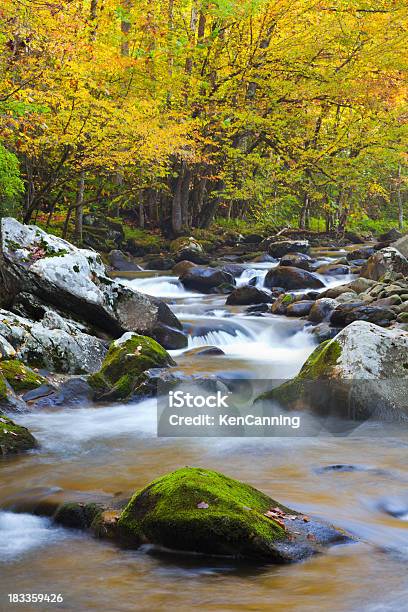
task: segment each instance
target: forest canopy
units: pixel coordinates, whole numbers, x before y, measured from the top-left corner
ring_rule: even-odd
[[[41,219],[75,224],[80,237],[83,212],[91,211],[132,221],[137,227],[159,227],[176,235],[191,227],[208,227],[215,217],[259,219],[274,226],[290,225],[308,229],[313,218],[321,219],[326,229],[343,231],[350,221],[368,216],[374,219],[391,214],[402,225],[407,189],[407,0],[128,0],[3,0],[0,10],[0,202],[2,214],[19,214],[25,222]]]

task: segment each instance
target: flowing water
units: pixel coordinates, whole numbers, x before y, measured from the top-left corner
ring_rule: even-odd
[[[40,450],[0,462],[0,611],[18,608],[8,602],[7,593],[62,593],[65,602],[58,604],[24,604],[26,610],[56,608],[79,611],[182,610],[226,610],[365,611],[376,612],[408,609],[408,531],[407,460],[408,441],[401,430],[387,430],[383,437],[316,438],[210,438],[206,439],[156,438],[156,401],[149,399],[139,403],[101,407],[58,408],[19,416],[18,420],[32,429],[41,444]],[[16,499],[30,499],[43,494],[63,491],[68,500],[71,491],[91,494],[129,494],[160,474],[187,464],[215,469],[248,482],[289,506],[325,519],[354,533],[359,539],[357,544],[337,547],[302,563],[283,567],[242,565],[230,560],[174,555],[145,550],[129,551],[52,524],[48,518],[10,512]],[[184,290],[176,278],[153,272],[125,281],[137,289],[165,299],[189,331],[189,348],[207,345],[221,347],[225,355],[185,356],[185,350],[172,352],[180,368],[186,372],[242,374],[262,378],[284,378],[295,374],[316,344],[303,321],[270,315],[262,317],[245,315],[245,307],[225,307],[225,296],[200,294]],[[249,266],[237,283],[242,285],[255,275],[259,287],[270,264],[259,264],[257,268]],[[324,470],[327,466],[341,464],[356,466],[354,470]],[[324,278],[326,285],[347,282],[348,278]],[[384,511],[388,507],[396,516]]]

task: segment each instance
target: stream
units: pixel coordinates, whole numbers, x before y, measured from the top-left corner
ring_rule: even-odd
[[[407,609],[408,593],[408,471],[407,461],[408,439],[398,427],[387,429],[383,437],[237,438],[156,438],[156,400],[148,399],[138,403],[51,409],[19,415],[17,421],[31,429],[41,445],[39,450],[0,462],[0,558],[1,610],[17,609],[7,601],[7,593],[62,593],[65,602],[58,604],[24,604],[24,610],[56,608],[79,611],[186,610],[227,611],[231,610],[358,611],[382,612]],[[249,483],[287,505],[305,513],[315,515],[351,532],[359,538],[355,545],[338,546],[302,563],[285,566],[250,566],[228,559],[175,555],[140,549],[135,551],[125,550],[77,531],[57,527],[47,519],[27,513],[16,514],[8,510],[12,499],[28,499],[49,491],[81,492],[129,495],[159,475],[187,464],[218,470]],[[140,291],[165,299],[189,332],[189,349],[170,352],[185,373],[222,374],[281,379],[295,375],[317,343],[303,320],[272,315],[260,316],[248,315],[244,306],[225,307],[226,296],[201,294],[185,290],[174,275],[144,271],[122,281]],[[273,264],[250,264],[237,282],[238,286],[257,276],[257,287],[262,287],[264,276]],[[225,355],[185,355],[186,350],[205,345],[221,347]],[[326,287],[347,282],[349,277],[323,277]],[[358,469],[326,469],[344,464]],[[395,516],[383,510],[396,508]],[[332,260],[322,256],[324,263]]]

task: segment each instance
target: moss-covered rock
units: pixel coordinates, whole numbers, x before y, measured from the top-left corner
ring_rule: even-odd
[[[174,550],[257,559],[274,563],[281,563],[298,560],[316,552],[320,545],[345,539],[344,535],[330,526],[312,520],[280,504],[255,488],[214,471],[198,468],[186,467],[159,478],[134,495],[119,518],[118,528],[123,540],[132,545],[148,543]]]
[[[149,337],[139,335],[128,332],[112,343],[101,367],[100,371],[90,376],[88,382],[95,391],[95,398],[107,400],[114,399],[126,399],[133,395],[146,378],[144,372],[152,368],[176,365],[174,361],[165,349],[157,342]]]
[[[0,413],[0,455],[6,455],[26,451],[36,447],[37,443],[35,439],[30,432],[26,428],[16,424],[11,419]]]
[[[11,360],[0,361],[0,371],[11,386],[17,392],[35,389],[48,382],[46,379],[24,364],[20,360],[15,359]]]

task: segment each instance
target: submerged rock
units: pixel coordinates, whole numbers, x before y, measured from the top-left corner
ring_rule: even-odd
[[[37,442],[28,429],[16,424],[8,417],[0,413],[0,455],[8,455],[23,452],[34,448],[37,446]]]
[[[319,345],[304,364],[300,372],[296,377],[262,396],[263,399],[273,399],[290,408],[309,409],[323,415],[333,414],[345,418],[356,420],[362,420],[372,417],[378,420],[399,421],[408,421],[408,399],[406,391],[408,382],[408,333],[397,329],[386,330],[371,323],[356,321],[345,328],[334,338]]]
[[[99,371],[88,378],[88,382],[95,391],[95,398],[101,400],[126,399],[135,394],[146,378],[144,374],[149,369],[175,365],[174,361],[164,348],[153,339],[128,332],[112,343]]]
[[[312,273],[302,269],[288,266],[279,266],[270,270],[269,270],[265,278],[264,285],[268,288],[277,287],[281,287],[287,290],[290,290],[308,288],[315,289],[324,287],[324,283],[315,275]]]
[[[91,250],[79,249],[63,239],[48,234],[35,226],[26,226],[11,218],[3,218],[2,223],[2,247],[5,264],[4,272],[16,288],[16,293],[23,291],[38,296],[44,301],[80,318],[116,337],[127,331],[150,335],[158,340],[167,343],[168,348],[183,348],[186,344],[186,339],[181,330],[181,324],[165,303],[155,298],[142,294],[107,277],[105,267],[99,255]]]
[[[122,541],[132,546],[147,543],[173,550],[210,555],[225,555],[240,558],[246,558],[269,563],[285,563],[298,561],[323,550],[323,546],[348,541],[347,535],[327,524],[307,517],[280,504],[255,488],[217,472],[199,468],[186,467],[158,478],[133,496],[119,518],[117,525]]]

